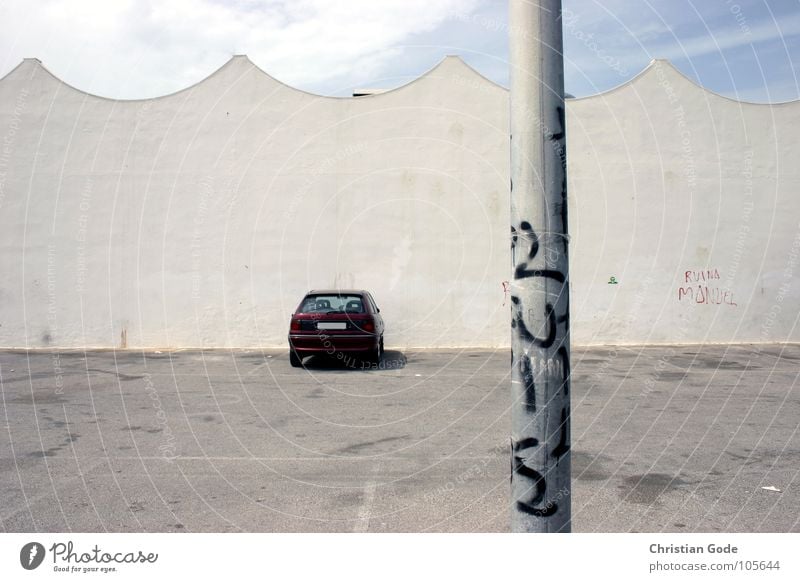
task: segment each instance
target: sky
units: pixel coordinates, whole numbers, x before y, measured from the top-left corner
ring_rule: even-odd
[[[293,86],[324,95],[350,95],[355,88],[391,88],[407,83],[435,66],[446,55],[455,54],[491,80],[508,87],[508,8],[505,0],[0,0],[0,77],[15,67],[24,57],[36,57],[57,76],[77,88],[106,97],[129,99],[165,95],[196,83],[223,65],[234,54],[247,54],[254,63],[274,77]],[[563,17],[566,92],[579,97],[607,91],[637,75],[654,58],[668,58],[680,71],[709,90],[744,101],[779,102],[800,99],[800,0],[563,0]]]

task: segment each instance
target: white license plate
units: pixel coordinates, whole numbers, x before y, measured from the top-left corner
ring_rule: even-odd
[[[317,322],[317,329],[332,330],[346,330],[347,326],[346,322]]]

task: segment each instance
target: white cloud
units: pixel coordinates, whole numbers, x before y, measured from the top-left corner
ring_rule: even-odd
[[[694,34],[683,33],[678,35],[663,23],[652,18],[642,18],[640,22],[625,28],[625,34],[618,35],[616,39],[600,37],[610,52],[613,50],[622,63],[636,72],[636,67],[653,58],[664,58],[674,61],[690,59],[709,54],[720,54],[729,50],[762,43],[779,43],[782,39],[800,35],[800,12],[782,19],[777,23],[764,19],[745,28],[738,26],[731,15],[727,14],[729,22],[727,27],[708,30],[699,26],[700,22],[693,22]],[[584,51],[576,51],[575,63],[578,68],[589,74],[602,71],[607,68],[600,61]],[[569,34],[565,34],[565,40],[570,41]],[[572,47],[577,44],[573,40]]]
[[[38,56],[49,69],[72,85],[100,95],[129,98],[161,95],[187,87],[219,68],[234,54],[245,53],[259,66],[282,81],[304,89],[331,94],[347,94],[351,88],[363,86],[395,86],[416,77],[448,53],[459,53],[495,81],[507,83],[506,1],[502,0],[38,0],[33,10],[31,0],[0,0],[0,76],[18,64],[23,57]],[[713,5],[690,0],[688,5],[703,9],[703,15],[674,0],[647,0],[632,10],[630,0],[565,0],[564,6],[580,18],[565,34],[567,89],[581,96],[614,87],[641,70],[653,57],[668,58],[718,91],[729,94],[733,86],[752,86],[752,67],[735,66],[737,57],[764,69],[764,85],[794,81],[794,65],[781,40],[800,34],[800,13],[779,14],[777,24],[757,0],[739,0],[745,21],[740,22],[727,3]],[[714,58],[694,58],[720,54],[732,68],[721,72],[706,64]]]
[[[791,80],[789,81],[772,83],[768,86],[760,85],[756,85],[751,87],[737,88],[727,93],[730,97],[743,101],[766,103],[780,103],[800,99],[800,90],[796,81]]]
[[[736,97],[736,86],[752,86],[754,79],[765,84],[759,93],[756,87],[748,91],[748,98],[779,100],[784,97],[791,99],[792,92],[788,90],[769,92],[766,86],[783,83],[785,87],[795,81],[792,73],[778,71],[788,56],[783,48],[784,41],[800,36],[800,13],[782,15],[776,22],[763,10],[748,6],[747,19],[737,19],[727,4],[717,7],[708,18],[696,13],[667,15],[656,12],[654,5],[648,5],[649,10],[624,14],[607,11],[605,25],[594,9],[583,16],[570,28],[565,28],[567,86],[580,95],[593,94],[615,86],[641,71],[652,58],[665,58],[677,64],[681,70],[720,93]],[[593,33],[591,51],[579,39]],[[612,68],[599,54],[611,56],[620,66]],[[707,64],[720,61],[722,67]],[[758,71],[767,76],[752,77]],[[672,7],[668,4],[661,3],[659,8]]]
[[[0,5],[0,75],[11,69],[24,57],[35,56],[60,77],[79,88],[107,96],[128,98],[158,95],[178,90],[206,76],[236,53],[247,53],[256,64],[281,80],[294,85],[317,85],[334,78],[344,83],[349,74],[360,78],[382,69],[397,52],[396,48],[412,35],[433,31],[457,13],[470,13],[479,0],[283,0],[277,1],[159,0],[42,0],[37,10],[31,10],[29,0],[9,0]]]
[[[648,47],[649,52],[655,57],[677,60],[683,58],[692,58],[708,54],[718,53],[728,50],[759,43],[780,41],[784,38],[800,34],[800,13],[792,16],[783,18],[778,25],[770,21],[765,21],[747,29],[731,28],[721,31],[677,40],[673,38],[670,42]]]

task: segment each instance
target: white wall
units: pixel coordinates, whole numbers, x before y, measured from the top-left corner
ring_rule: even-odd
[[[246,57],[236,57],[207,79],[177,94],[141,101],[117,101],[92,96],[65,85],[34,60],[26,60],[0,83],[0,346],[283,346],[290,313],[307,289],[333,286],[370,288],[388,323],[388,346],[508,346],[509,335],[502,283],[510,274],[508,199],[508,94],[452,56],[411,84],[379,95],[349,99],[318,97],[283,85],[254,66]],[[795,326],[800,298],[796,277],[798,222],[798,103],[770,106],[743,104],[708,93],[659,60],[630,83],[603,95],[567,102],[574,343],[799,340]],[[687,271],[719,270],[710,293],[734,304],[706,305],[677,298]]]
[[[800,101],[770,106],[737,102],[706,91],[692,83],[665,61],[655,61],[633,81],[606,94],[569,101],[569,166],[571,206],[573,308],[575,340],[580,343],[649,343],[798,341],[800,334],[796,326],[800,304],[798,257],[800,241],[800,139]],[[680,293],[691,286],[693,298]],[[612,275],[620,283],[609,286]]]

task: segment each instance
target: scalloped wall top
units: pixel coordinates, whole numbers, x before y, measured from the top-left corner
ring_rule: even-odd
[[[274,83],[302,94],[324,99],[349,100],[354,98],[347,96],[343,97],[322,95],[303,90],[283,82],[266,72],[251,61],[247,55],[239,54],[231,57],[227,62],[204,78],[184,88],[168,94],[146,98],[120,99],[107,97],[87,92],[66,82],[44,66],[38,58],[26,58],[0,79],[0,83],[16,73],[21,73],[26,64],[40,68],[60,84],[82,94],[99,99],[121,102],[137,102],[158,100],[175,96],[204,84],[229,69],[236,67],[256,70]],[[781,102],[762,103],[736,99],[719,94],[700,85],[681,71],[667,59],[654,59],[638,73],[615,87],[592,95],[571,98],[570,101],[582,101],[606,97],[633,84],[638,80],[654,72],[656,64],[666,65],[683,80],[710,96],[741,104],[761,106],[777,106],[798,103],[800,99]],[[358,97],[359,100],[376,99],[412,86],[425,78],[433,77],[447,69],[454,69],[448,72],[452,74],[460,68],[463,72],[490,87],[495,87],[504,91],[508,89],[484,76],[457,55],[448,55],[433,67],[415,79],[397,87],[378,93]]]
[[[50,70],[37,58],[26,58],[12,70],[0,79],[0,83],[17,75],[31,74],[29,69],[26,74],[26,67],[34,67],[44,72],[59,84],[83,95],[98,99],[124,103],[146,102],[170,98],[208,83],[223,74],[230,74],[235,77],[251,71],[256,71],[270,82],[300,94],[322,99],[341,100],[354,100],[349,96],[326,96],[303,90],[288,84],[272,76],[250,60],[247,55],[233,55],[227,62],[204,78],[180,90],[163,95],[148,98],[118,99],[95,94],[85,91],[66,82]],[[503,91],[507,89],[483,76],[457,56],[448,55],[433,67],[418,77],[400,86],[378,93],[357,97],[358,101],[381,98],[413,86],[423,80],[440,76],[451,76],[458,75],[474,77],[475,81]]]

